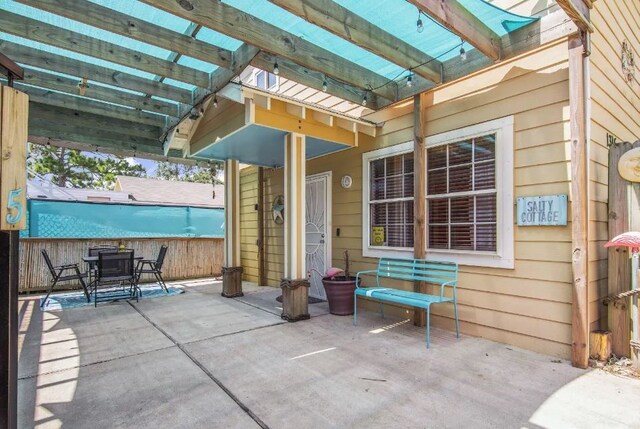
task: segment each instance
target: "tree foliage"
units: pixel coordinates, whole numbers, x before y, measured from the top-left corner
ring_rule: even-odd
[[[217,177],[221,167],[220,163],[212,163],[207,167],[203,167],[170,163],[171,162],[158,162],[154,177],[165,180],[182,181],[201,183],[217,184],[221,182]]]
[[[113,189],[116,180],[116,176],[120,175],[142,177],[146,176],[146,170],[142,165],[129,163],[126,159],[110,155],[92,156],[77,150],[50,146],[30,144],[28,164],[30,169],[28,177],[32,178],[37,174],[48,178],[59,187],[106,189]]]

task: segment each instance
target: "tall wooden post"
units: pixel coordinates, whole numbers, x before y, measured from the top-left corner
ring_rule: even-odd
[[[283,308],[282,319],[292,322],[309,319],[308,304],[308,296],[310,284],[306,274],[305,234],[305,205],[306,177],[305,136],[297,133],[290,133],[285,138],[285,194],[284,223],[285,247],[285,271],[281,284],[283,299]]]
[[[633,144],[621,142],[614,142],[609,149],[609,175],[608,185],[609,217],[608,221],[609,239],[628,231],[637,229],[631,227],[632,209],[630,202],[636,198],[631,184],[622,178],[618,171],[618,163],[623,154],[635,147],[640,147],[640,141]],[[629,356],[630,327],[628,299],[609,302],[607,309],[607,322],[608,328],[611,332],[612,351],[617,357]],[[631,281],[630,276],[631,270],[629,249],[625,247],[613,247],[608,249],[608,294],[613,295],[630,290]]]
[[[257,214],[258,218],[258,232],[257,230],[258,238],[258,285],[266,285],[265,254],[265,229],[264,225],[265,221],[264,216],[265,216],[264,197],[264,167],[258,167],[257,178],[257,183],[258,193],[257,198],[258,210]]]
[[[242,287],[242,271],[240,251],[240,187],[239,164],[238,160],[226,160],[224,166],[225,184],[225,193],[224,197],[225,203],[225,231],[224,264],[222,269],[223,275],[223,288],[222,295],[229,298],[243,296]]]
[[[414,257],[422,259],[426,257],[426,152],[425,148],[426,128],[426,102],[427,95],[423,93],[414,96]],[[421,309],[414,309],[414,324],[417,326],[425,326],[426,322],[425,311]],[[424,292],[425,284],[417,280],[414,284],[414,290],[418,292]]]
[[[584,46],[582,34],[569,37],[569,82],[571,161],[572,226],[572,260],[573,276],[572,299],[572,364],[577,367],[585,369],[588,365],[589,351],[588,292],[588,187],[585,127],[584,60],[583,56]]]
[[[19,230],[26,228],[26,167],[28,115],[28,96],[12,88],[0,86],[0,427],[12,429],[17,427],[18,327],[18,286],[19,264]],[[10,84],[15,76],[10,66],[17,66],[5,57],[0,57],[0,71],[7,70]]]

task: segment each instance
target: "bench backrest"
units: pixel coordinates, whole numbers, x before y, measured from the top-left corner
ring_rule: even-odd
[[[398,259],[380,258],[377,270],[378,277],[383,277],[400,279],[412,281],[420,281],[439,284],[441,285],[448,282],[455,282],[451,285],[455,286],[458,276],[458,264],[454,262],[442,261],[424,259],[404,260]]]

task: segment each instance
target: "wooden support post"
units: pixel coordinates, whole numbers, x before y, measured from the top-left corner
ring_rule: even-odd
[[[257,195],[258,214],[257,212],[258,220],[258,232],[257,230],[258,238],[258,285],[266,285],[265,256],[265,231],[264,224],[265,220],[264,218],[265,214],[264,199],[264,167],[258,167],[257,177],[258,197]]]
[[[587,216],[588,194],[588,189],[585,125],[584,62],[583,54],[584,48],[582,33],[569,37],[569,87],[571,155],[571,166],[572,222],[572,260],[573,276],[572,299],[572,364],[577,367],[584,368],[588,367],[589,349],[588,345],[589,337],[588,310],[588,220]]]
[[[629,143],[618,142],[613,144],[609,150],[609,182],[608,192],[609,212],[608,227],[609,239],[630,230],[629,192],[631,191],[631,185],[621,177],[618,171],[618,163],[622,155],[633,147],[637,147],[640,143],[633,146]],[[612,335],[611,339],[612,351],[618,357],[629,357],[629,350],[630,332],[628,299],[612,301],[607,305],[607,326]],[[629,290],[631,282],[630,275],[631,267],[628,247],[613,247],[608,249],[608,295],[615,295]]]
[[[224,229],[225,239],[223,275],[223,287],[222,296],[231,298],[241,296],[243,296],[242,287],[242,271],[240,252],[240,191],[239,162],[236,160],[226,160],[224,165],[225,183],[225,193],[224,197],[225,201],[225,227]]]
[[[10,87],[5,87],[0,85],[0,427],[10,429],[17,428],[18,335],[19,230],[26,228],[26,163],[28,127],[28,96]],[[11,87],[14,78],[21,78],[20,67],[3,55],[0,59],[0,72],[6,71]]]
[[[414,258],[426,258],[426,253],[426,152],[425,148],[426,126],[426,94],[422,93],[414,96]],[[416,308],[414,311],[414,324],[417,326],[425,326],[426,322],[425,310]],[[419,292],[426,292],[424,282],[416,281],[414,284],[414,291]]]
[[[308,296],[310,284],[307,277],[306,268],[305,235],[305,205],[306,177],[305,136],[297,133],[290,133],[285,136],[285,206],[284,210],[285,260],[285,270],[281,285],[283,296],[283,311],[281,317],[288,321],[293,322],[310,318],[308,310]]]

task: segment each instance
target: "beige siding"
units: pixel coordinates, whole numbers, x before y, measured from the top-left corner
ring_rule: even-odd
[[[570,184],[567,47],[565,40],[489,70],[483,73],[433,91],[433,106],[428,109],[427,130],[429,135],[451,130],[510,115],[515,115],[515,160],[514,173],[515,196],[569,193]],[[569,357],[571,342],[571,226],[563,227],[539,227],[515,228],[515,270],[462,266],[459,293],[461,328],[464,333],[481,336],[550,354]],[[363,138],[358,148],[308,161],[307,173],[333,172],[333,229],[332,234],[333,264],[341,267],[343,250],[349,250],[355,271],[373,268],[377,260],[362,256],[362,153],[372,150],[413,140],[413,107],[410,101],[376,112],[376,120],[385,121],[380,135],[374,139]],[[283,228],[275,225],[270,219],[266,223],[266,258],[268,285],[277,286],[282,275],[283,247]],[[275,196],[283,193],[282,169],[266,170],[266,204],[270,205]],[[452,328],[452,310],[446,306],[435,310],[434,324]],[[347,174],[353,178],[353,186],[345,191],[340,185],[340,178]],[[411,317],[412,311],[397,307],[396,316]],[[336,236],[336,229],[340,227],[340,237]]]
[[[590,62],[591,83],[590,87],[592,112],[591,116],[590,169],[590,274],[589,297],[590,303],[589,320],[593,329],[606,327],[606,308],[600,304],[601,298],[607,294],[607,253],[603,247],[608,238],[608,187],[608,164],[607,133],[613,134],[620,140],[633,142],[640,138],[640,72],[636,71],[635,80],[630,83],[624,81],[622,73],[621,60],[622,43],[626,40],[634,51],[636,62],[640,54],[640,4],[635,0],[609,0],[595,2],[591,17],[595,30],[592,39]]]

